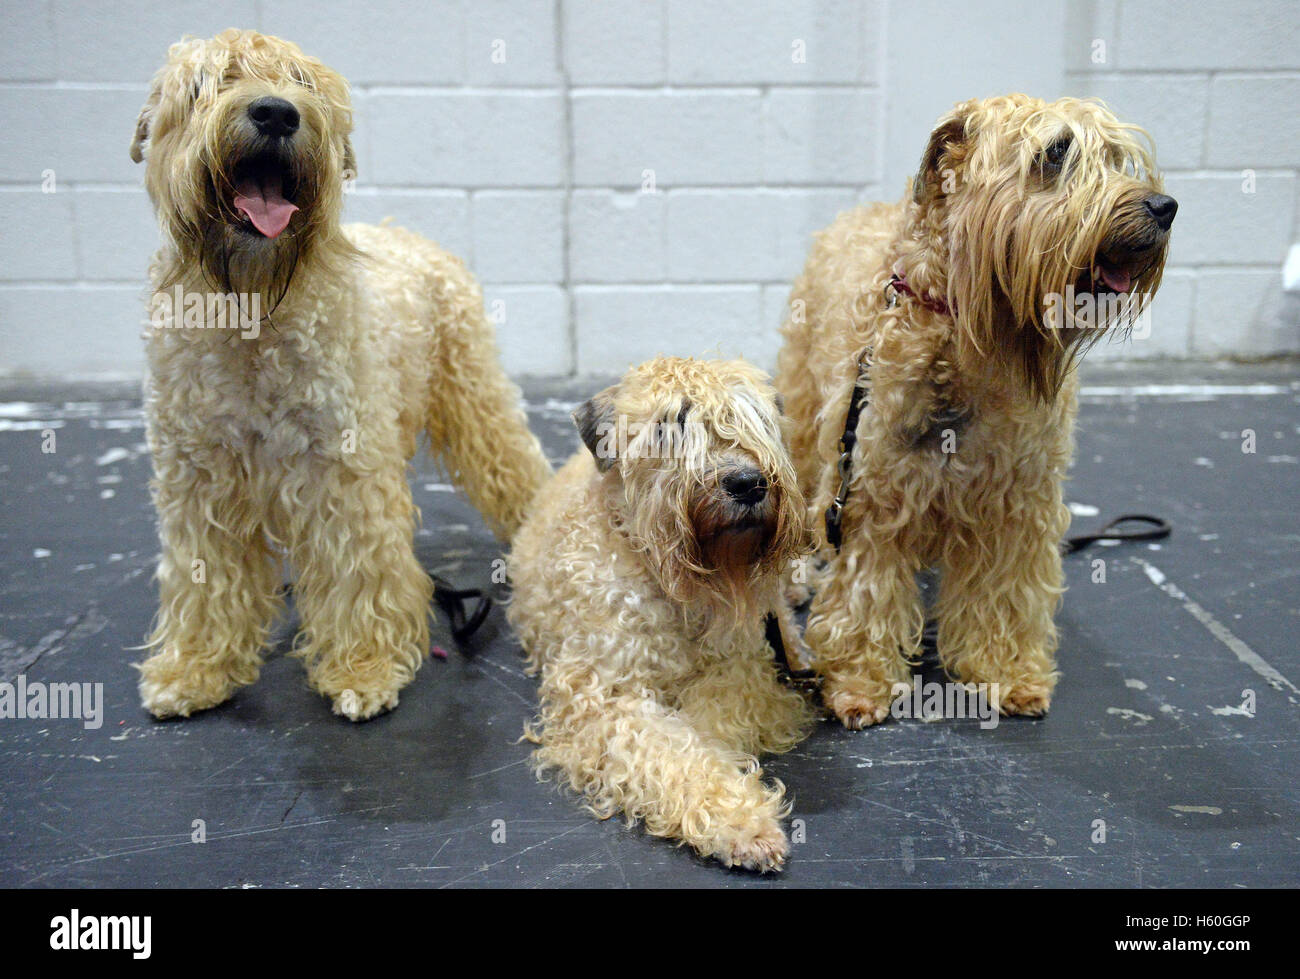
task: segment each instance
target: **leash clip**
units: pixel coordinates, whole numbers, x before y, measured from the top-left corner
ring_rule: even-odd
[[[899,304],[899,290],[898,286],[902,279],[897,273],[892,273],[890,279],[887,283],[885,289],[885,309],[893,309]]]
[[[837,509],[837,513],[841,511],[847,501],[852,477],[852,445],[845,447],[842,441],[842,451],[837,464],[837,469],[840,476],[840,480],[838,492],[832,505]]]

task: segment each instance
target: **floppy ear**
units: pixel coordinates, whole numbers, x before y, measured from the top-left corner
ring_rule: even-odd
[[[600,472],[606,472],[613,466],[617,456],[617,439],[608,437],[616,431],[616,418],[614,404],[615,385],[598,393],[578,407],[571,415],[584,443],[593,456]]]
[[[153,114],[160,102],[160,88],[156,82],[151,89],[137,119],[134,133],[130,148],[130,159],[137,164],[143,161],[143,145],[149,137],[150,123]]]
[[[966,130],[967,114],[962,106],[944,118],[932,132],[922,157],[921,164],[913,185],[913,196],[916,203],[923,204],[950,190],[943,185],[951,175],[948,171],[962,158],[961,149],[965,147],[967,138]]]

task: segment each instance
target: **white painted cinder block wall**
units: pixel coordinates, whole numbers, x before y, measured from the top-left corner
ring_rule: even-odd
[[[750,0],[466,0],[459,2],[236,0],[219,5],[186,0],[4,0],[0,21],[0,371],[44,376],[139,375],[146,267],[158,235],[126,146],[149,79],[178,37],[245,25],[292,39],[348,76],[354,88],[360,178],[347,206],[352,220],[397,219],[462,255],[480,277],[496,313],[507,367],[515,375],[611,372],[658,352],[742,354],[771,367],[787,288],[801,265],[811,233],[855,201],[897,197],[935,118],[960,98],[1010,91],[1104,96],[1124,118],[1149,127],[1180,209],[1166,284],[1155,306],[1150,340],[1099,348],[1101,357],[1258,355],[1300,350],[1296,304],[1282,295],[1280,269],[1288,247],[1300,237],[1300,10],[1294,0],[1186,3],[1169,0]],[[46,171],[54,171],[55,193],[41,190]],[[656,193],[641,192],[651,170]]]

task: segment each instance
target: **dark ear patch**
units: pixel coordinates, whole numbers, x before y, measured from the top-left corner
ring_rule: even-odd
[[[916,203],[923,204],[937,196],[942,188],[945,177],[942,166],[945,157],[952,159],[954,149],[964,146],[966,138],[965,129],[966,118],[963,114],[943,120],[932,133],[923,154],[920,168],[914,182],[913,195]]]
[[[143,151],[144,143],[149,139],[150,124],[152,115],[159,105],[161,96],[159,87],[156,82],[151,89],[144,105],[139,114],[130,147],[130,159],[137,164],[143,161]]]
[[[581,405],[571,415],[583,442],[592,455],[600,472],[607,472],[616,460],[617,439],[609,437],[615,432],[616,420],[613,397],[616,390],[616,386],[603,390]]]
[[[350,137],[344,137],[344,148],[342,164],[342,176],[345,181],[350,180],[355,180],[357,177],[357,164],[355,155]]]

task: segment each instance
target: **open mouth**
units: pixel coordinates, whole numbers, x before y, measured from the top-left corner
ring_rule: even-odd
[[[1089,271],[1081,284],[1087,291],[1096,294],[1108,293],[1125,294],[1130,292],[1135,282],[1145,274],[1158,257],[1157,244],[1153,244],[1134,247],[1123,247],[1109,251],[1099,250]]]
[[[284,232],[292,217],[299,209],[293,201],[298,189],[291,170],[282,160],[271,154],[262,154],[247,158],[236,165],[233,174],[234,194],[232,200],[234,208],[244,219],[244,229],[273,240]]]
[[[1130,270],[1121,265],[1110,262],[1104,257],[1099,255],[1091,273],[1093,283],[1095,291],[1097,286],[1104,286],[1104,291],[1120,294],[1129,292],[1132,284],[1133,276]]]

